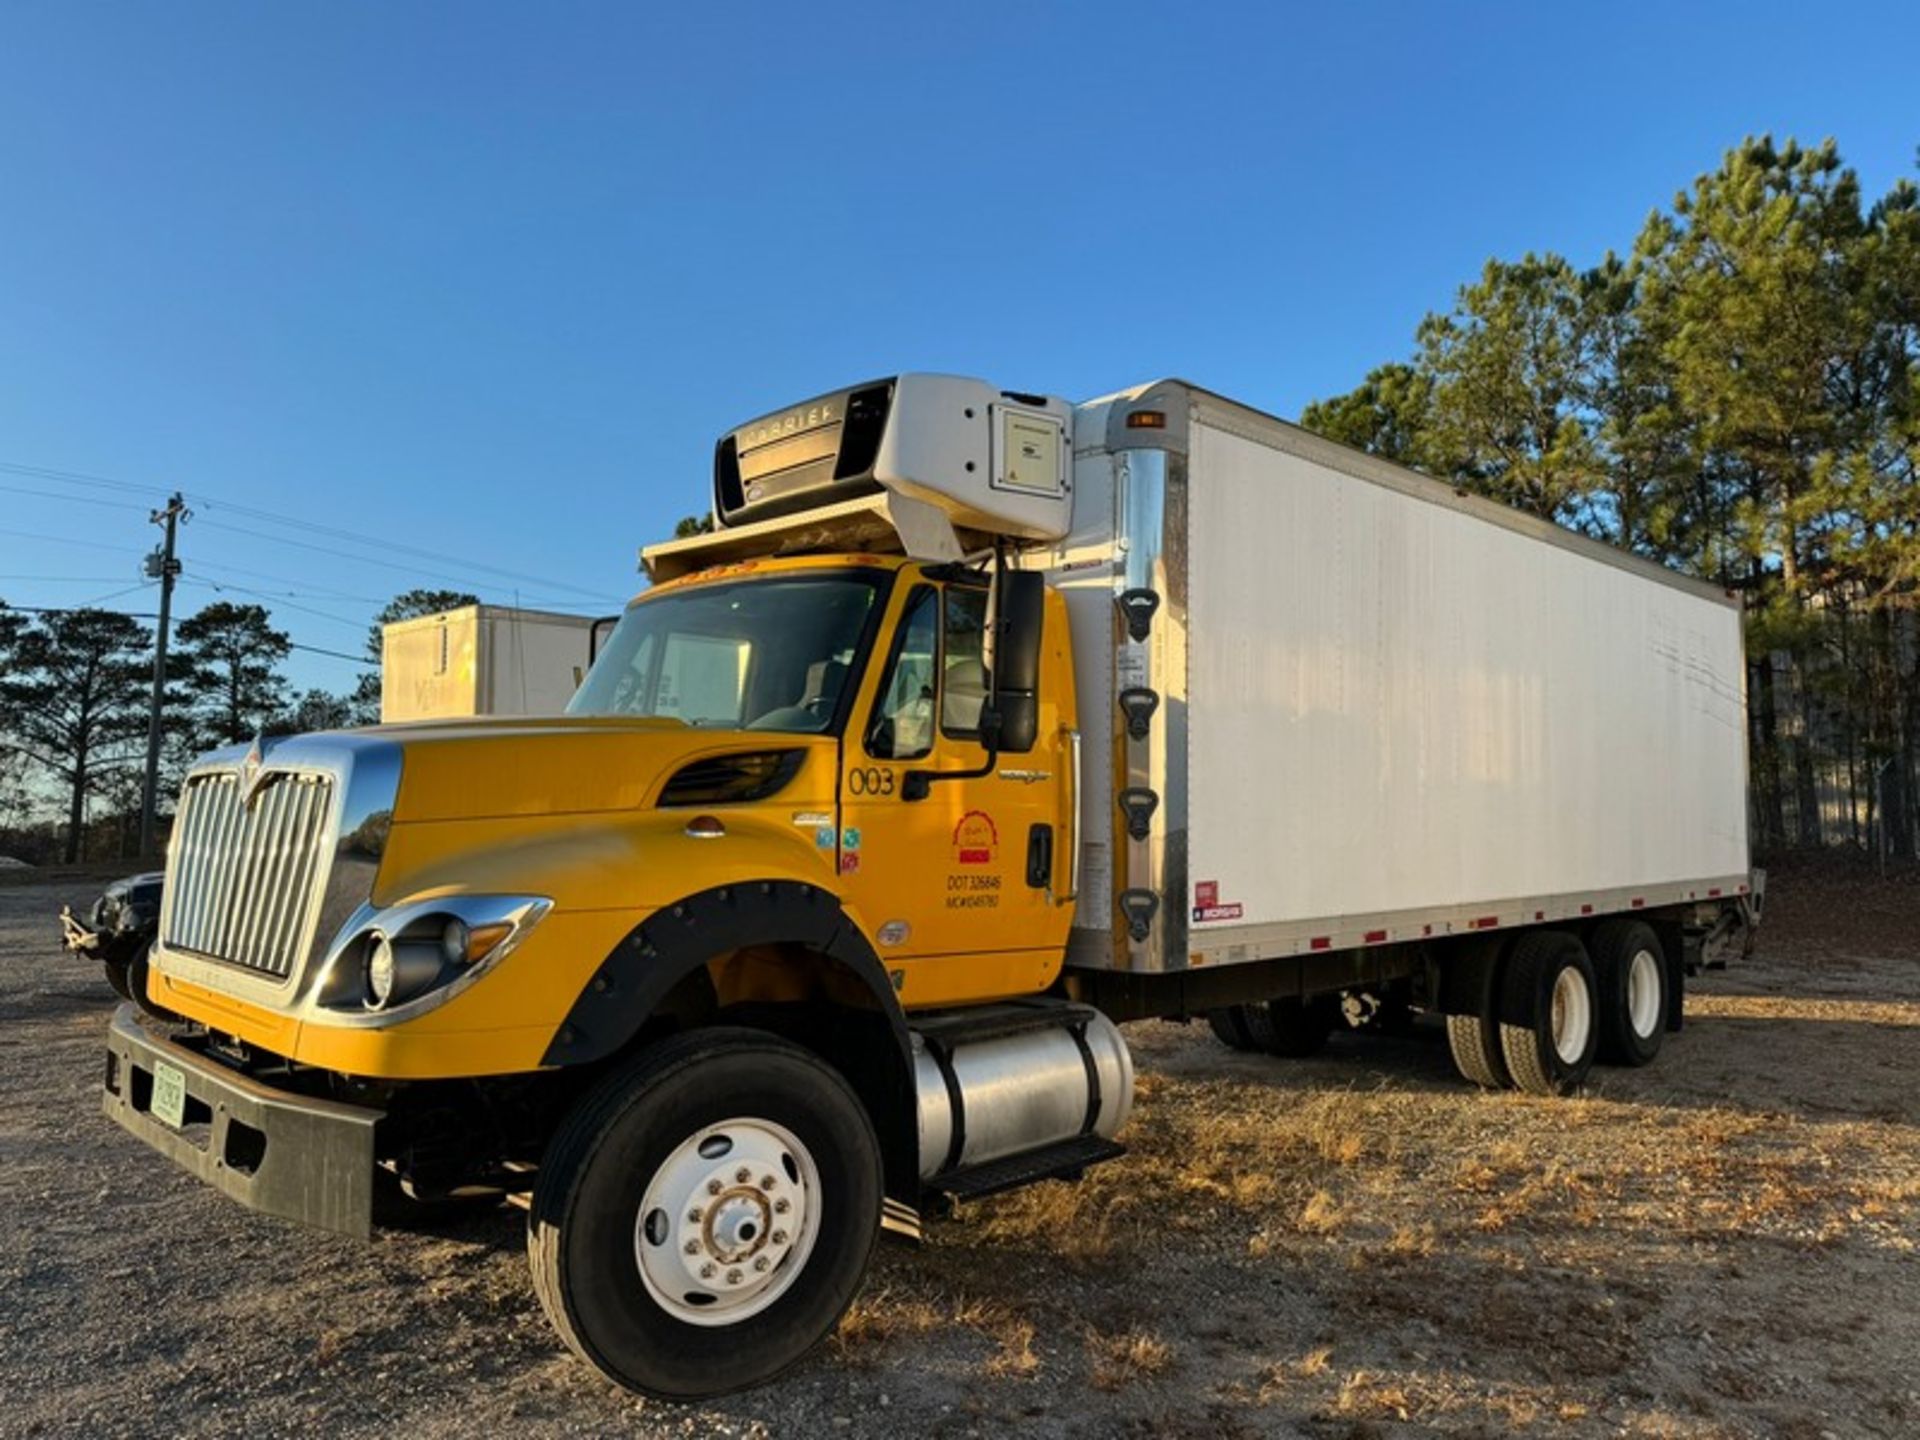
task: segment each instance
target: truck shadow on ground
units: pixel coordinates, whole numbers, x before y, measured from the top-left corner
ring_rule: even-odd
[[[1790,1115],[1812,1122],[1849,1118],[1910,1122],[1920,1118],[1920,1096],[1908,1097],[1900,1083],[1920,1042],[1920,1005],[1911,1020],[1875,1015],[1842,1016],[1690,1014],[1682,1031],[1666,1035],[1660,1057],[1644,1068],[1596,1064],[1578,1093],[1580,1097],[1660,1108],[1734,1109],[1767,1115]],[[1453,1066],[1443,1028],[1428,1021],[1401,1035],[1336,1034],[1322,1053],[1306,1060],[1230,1051],[1197,1027],[1188,1031],[1192,1043],[1142,1036],[1143,1025],[1127,1028],[1142,1068],[1194,1080],[1224,1078],[1279,1094],[1302,1097],[1333,1091],[1378,1091],[1472,1100],[1490,1095],[1462,1078]],[[1830,1063],[1837,1054],[1847,1057],[1842,1067]],[[1765,1072],[1765,1083],[1747,1083]]]

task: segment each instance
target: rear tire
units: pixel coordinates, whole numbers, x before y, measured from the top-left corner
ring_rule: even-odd
[[[1487,1089],[1506,1089],[1512,1084],[1500,1042],[1499,1014],[1500,947],[1496,941],[1475,941],[1451,952],[1452,973],[1448,977],[1449,1006],[1446,1022],[1449,1046],[1456,1068],[1468,1081]]]
[[[535,1288],[550,1319],[570,1348],[616,1383],[648,1396],[703,1399],[767,1382],[797,1362],[832,1330],[859,1289],[878,1233],[882,1194],[881,1151],[868,1115],[844,1078],[810,1052],[761,1031],[716,1027],[669,1038],[615,1072],[587,1095],[553,1138],[539,1173],[528,1218],[528,1252]]]
[[[1599,1058],[1607,1063],[1629,1066],[1644,1066],[1658,1055],[1669,1020],[1672,1000],[1666,956],[1653,929],[1642,921],[1620,919],[1604,922],[1593,930],[1590,948],[1596,974],[1600,1024]]]
[[[1514,944],[1503,973],[1500,1036],[1502,1053],[1515,1087],[1532,1095],[1565,1095],[1579,1086],[1591,1068],[1599,1040],[1598,990],[1593,966],[1578,938],[1566,932],[1541,931],[1524,934]]]
[[[1232,1006],[1206,1011],[1206,1018],[1214,1034],[1223,1044],[1236,1051],[1248,1051],[1255,1047],[1247,1032],[1242,1012],[1244,1007]]]
[[[1288,1058],[1304,1058],[1322,1051],[1338,1017],[1337,1002],[1331,1003],[1325,996],[1303,1001],[1295,996],[1241,1006],[1245,1028],[1254,1045],[1270,1054]]]

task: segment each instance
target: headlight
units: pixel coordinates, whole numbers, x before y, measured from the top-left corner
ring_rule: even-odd
[[[551,901],[539,896],[462,895],[436,897],[389,907],[364,906],[343,926],[329,950],[312,1003],[341,1020],[356,1013],[364,1024],[387,1024],[446,1001],[505,957],[551,908]]]
[[[384,934],[376,934],[370,942],[366,976],[368,992],[373,1008],[383,1008],[392,996],[395,969],[393,946]]]
[[[442,960],[436,944],[411,938],[404,932],[397,940],[377,931],[369,940],[365,976],[366,1008],[379,1011],[416,997],[434,986],[442,974]]]

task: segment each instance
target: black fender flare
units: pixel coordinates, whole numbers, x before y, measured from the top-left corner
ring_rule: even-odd
[[[658,909],[633,928],[605,958],[574,1003],[543,1055],[543,1067],[578,1066],[605,1060],[627,1046],[679,982],[726,952],[759,945],[798,944],[828,959],[861,982],[890,1033],[897,1093],[885,1111],[893,1122],[883,1127],[881,1113],[875,1113],[876,1128],[895,1132],[881,1134],[892,1194],[900,1176],[918,1176],[918,1132],[914,1058],[905,1018],[891,980],[874,949],[831,892],[793,880],[754,880],[707,889]]]

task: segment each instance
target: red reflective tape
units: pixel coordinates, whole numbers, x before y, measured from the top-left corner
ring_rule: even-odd
[[[1385,929],[1366,931],[1364,942],[1370,944],[1384,942],[1389,934]]]
[[[1330,937],[1323,936],[1311,938],[1310,947],[1313,950],[1325,950],[1330,948],[1331,942]]]
[[[1489,928],[1496,927],[1499,923],[1499,916],[1487,916],[1469,921],[1469,928]]]
[[[1540,921],[1544,920],[1544,911],[1536,910],[1534,919]]]
[[[1641,908],[1645,903],[1643,898],[1635,897],[1630,902],[1632,908]]]
[[[1708,889],[1709,898],[1716,898],[1721,896],[1722,892],[1721,888],[1716,887]]]
[[[1594,907],[1590,904],[1584,904],[1579,908],[1582,915],[1592,914]]]
[[[1423,936],[1431,936],[1432,932],[1432,928],[1431,924],[1423,925],[1422,932]]]
[[[1748,888],[1746,884],[1742,884],[1737,887],[1738,893],[1746,893]]]

